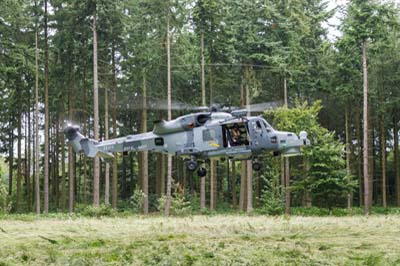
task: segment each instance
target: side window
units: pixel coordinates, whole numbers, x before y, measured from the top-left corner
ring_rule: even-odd
[[[254,131],[260,133],[262,132],[262,129],[261,122],[258,120],[254,121],[253,120],[252,124]]]
[[[216,139],[216,131],[213,129],[206,129],[204,130],[203,131],[203,141],[211,141]]]
[[[163,138],[155,138],[155,145],[158,146],[163,146],[164,145],[164,141]]]

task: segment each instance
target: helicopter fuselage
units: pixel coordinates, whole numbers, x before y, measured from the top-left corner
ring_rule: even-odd
[[[285,156],[292,156],[300,154],[300,147],[310,143],[305,132],[300,132],[300,138],[294,133],[274,130],[265,119],[259,116],[248,116],[238,115],[222,112],[215,112],[211,113],[199,113],[182,116],[170,121],[156,121],[153,131],[99,142],[80,135],[78,127],[70,126],[65,129],[65,133],[76,153],[82,151],[86,156],[93,157],[98,156],[108,158],[113,157],[112,152],[151,151],[198,159],[206,159],[218,157],[226,157],[234,160],[249,159],[257,157],[264,153],[271,152]]]

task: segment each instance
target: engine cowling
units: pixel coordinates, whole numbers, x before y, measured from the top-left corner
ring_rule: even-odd
[[[198,113],[196,114],[192,114],[180,117],[170,121],[160,120],[162,121],[155,122],[154,126],[153,133],[158,134],[167,134],[191,130],[196,127],[202,126],[210,119],[211,115],[210,113]]]

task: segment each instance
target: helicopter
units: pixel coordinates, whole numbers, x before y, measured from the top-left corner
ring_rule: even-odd
[[[285,157],[301,155],[300,147],[311,145],[306,132],[301,130],[298,137],[295,133],[275,130],[262,116],[248,116],[248,110],[244,109],[230,111],[221,111],[213,106],[209,112],[202,111],[181,116],[169,121],[163,120],[155,121],[153,130],[149,132],[101,141],[90,139],[81,134],[78,126],[68,125],[64,130],[68,142],[76,153],[82,152],[87,156],[93,158],[97,156],[107,159],[113,158],[113,152],[124,152],[151,151],[178,156],[184,159],[188,170],[196,172],[201,177],[207,175],[204,166],[199,166],[201,162],[206,162],[213,158],[217,158],[233,160],[252,160],[253,170],[259,171],[262,166],[258,159],[267,153],[271,153],[275,156],[281,155]]]

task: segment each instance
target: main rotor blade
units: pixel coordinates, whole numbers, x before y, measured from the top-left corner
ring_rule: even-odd
[[[255,104],[251,104],[250,107],[250,112],[263,112],[269,110],[273,110],[283,105],[281,101],[273,101],[271,102],[267,102]]]
[[[117,108],[120,108],[132,110],[139,110],[143,109],[144,105],[144,101],[143,96],[140,95],[128,96],[124,101],[119,101],[117,104]],[[183,103],[174,99],[171,103],[171,110],[175,110],[200,111],[208,111],[210,107],[202,106],[196,106],[189,104]],[[167,100],[154,98],[155,97],[146,97],[146,108],[150,110],[168,110],[168,104]]]
[[[283,105],[282,101],[272,101],[270,102],[266,102],[253,104],[249,105],[249,111],[252,112],[263,112],[269,110],[273,110]],[[241,108],[236,106],[232,106],[230,107],[223,107],[222,110],[229,111],[227,110],[232,111],[240,109],[246,109],[246,111],[248,107],[246,106],[241,107]]]

